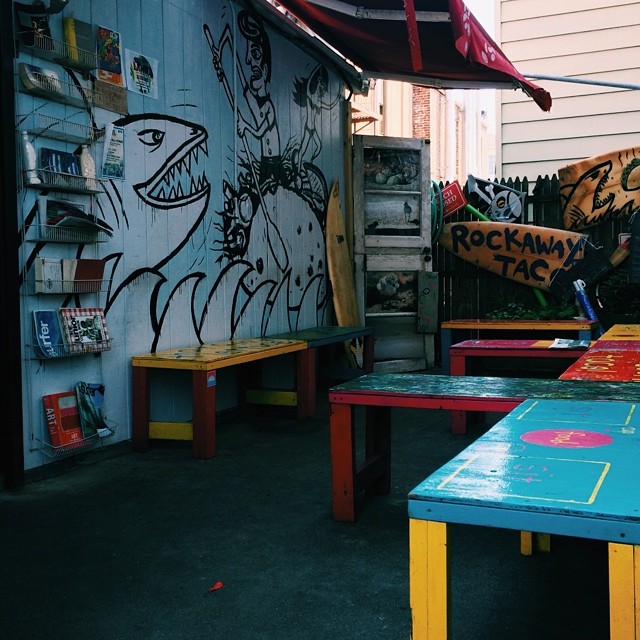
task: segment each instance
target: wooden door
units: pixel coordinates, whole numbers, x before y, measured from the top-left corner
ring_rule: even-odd
[[[369,136],[354,136],[354,250],[356,288],[364,324],[374,327],[376,332],[376,371],[403,371],[424,369],[434,365],[434,334],[437,330],[437,275],[431,270],[431,189],[429,159],[429,144],[428,140]]]

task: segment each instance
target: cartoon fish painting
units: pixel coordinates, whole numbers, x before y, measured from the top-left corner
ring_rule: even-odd
[[[565,228],[572,231],[585,229],[601,223],[631,216],[640,206],[640,148],[635,147],[616,151],[589,158],[561,168],[558,172],[562,210]]]

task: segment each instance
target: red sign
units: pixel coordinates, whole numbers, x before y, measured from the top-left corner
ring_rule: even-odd
[[[441,189],[441,194],[436,194],[436,198],[438,201],[441,195],[443,202],[443,217],[447,217],[466,206],[467,202],[462,189],[457,181],[455,181]]]

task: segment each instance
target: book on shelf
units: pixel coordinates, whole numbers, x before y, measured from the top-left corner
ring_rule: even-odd
[[[86,212],[77,204],[65,200],[53,199],[45,195],[40,195],[38,201],[38,207],[40,218],[40,224],[47,228],[80,228],[84,230],[102,231],[111,236],[113,235],[113,228],[105,221],[92,214]]]
[[[72,449],[83,446],[83,439],[76,390],[47,394],[42,397],[46,423],[48,428],[49,438],[52,446]]]
[[[34,293],[65,293],[62,259],[59,258],[37,256],[34,262]]]
[[[50,52],[53,48],[49,23],[49,17],[42,3],[32,5],[28,5],[21,3],[15,3],[17,29],[20,40],[26,47],[35,47]]]
[[[95,58],[96,39],[95,41],[93,24],[70,17],[66,17],[62,19],[63,27],[63,35],[65,43],[69,46],[69,57],[73,60],[77,61],[80,57],[85,58],[84,52],[88,52]]]
[[[104,309],[100,308],[65,308],[60,308],[60,315],[64,338],[68,350],[72,353],[78,353],[108,350],[110,346]]]
[[[81,382],[76,383],[76,391],[80,420],[80,424],[84,439],[95,436],[103,437],[111,434],[111,430],[107,425],[102,416],[102,408],[104,399],[105,387],[100,383]]]
[[[589,349],[591,342],[588,340],[570,339],[562,338],[556,338],[551,344],[548,348],[559,349]]]
[[[62,259],[62,273],[64,282],[65,292],[70,293],[78,293],[99,292],[102,288],[105,265],[104,261],[100,259],[77,258],[79,259]]]
[[[65,350],[64,341],[60,322],[60,318],[58,310],[33,310],[34,349],[37,356],[41,358],[53,358],[61,356]]]

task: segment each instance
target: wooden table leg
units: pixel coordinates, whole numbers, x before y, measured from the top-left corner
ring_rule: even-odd
[[[213,458],[216,454],[216,371],[194,370],[192,374],[192,407],[193,439],[192,454],[194,458],[203,459]]]
[[[364,335],[363,344],[363,370],[367,373],[372,373],[374,369],[374,350],[375,338],[374,334]]]
[[[435,522],[410,518],[409,523],[409,577],[410,603],[412,615],[412,640],[446,640],[448,632],[448,601],[449,587],[448,582],[447,527],[446,523]]]
[[[296,353],[296,392],[297,398],[296,403],[297,420],[305,419],[314,415],[316,410],[317,388],[316,370],[317,364],[317,349],[313,348],[307,348]]]
[[[463,354],[455,353],[455,350],[450,350],[449,355],[449,359],[450,375],[461,376],[466,376],[466,356]],[[453,410],[451,412],[451,430],[453,434],[466,434],[467,430],[468,418],[467,412],[463,411]]]
[[[609,572],[610,628],[610,640],[640,640],[640,545],[633,545],[614,543],[609,542],[608,546]]]
[[[440,333],[441,343],[441,363],[443,374],[448,375],[450,374],[450,364],[449,357],[450,359],[449,351],[452,345],[452,340],[453,338],[451,329],[441,329]]]
[[[330,444],[332,487],[332,507],[334,520],[356,522],[355,504],[356,459],[355,442],[355,434],[352,411],[352,406],[347,404],[332,404],[330,418]]]
[[[132,367],[132,445],[135,452],[146,452],[149,448],[149,407],[150,405],[149,392],[148,369],[144,367]]]
[[[367,477],[370,468],[370,482],[367,486],[367,493],[371,495],[384,495],[389,493],[391,488],[391,407],[366,407],[365,459],[362,469],[363,479]],[[356,482],[356,490],[360,484]]]

